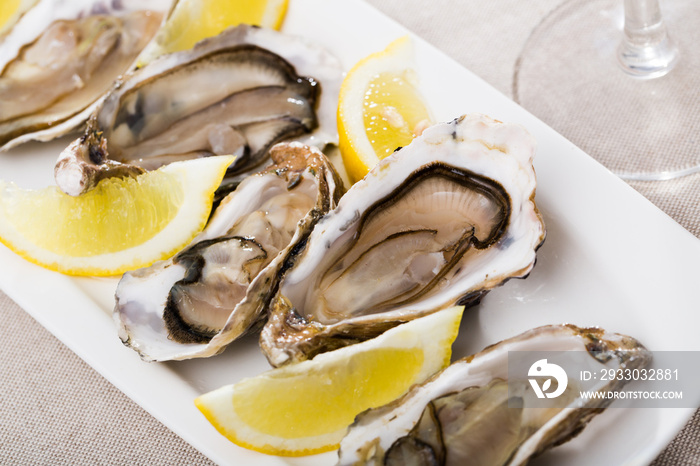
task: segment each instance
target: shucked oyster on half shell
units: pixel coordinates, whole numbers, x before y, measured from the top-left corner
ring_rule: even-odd
[[[519,125],[501,123],[481,115],[469,115],[428,129],[411,143],[384,160],[344,195],[338,206],[318,223],[309,237],[306,248],[290,260],[291,265],[270,305],[270,317],[261,334],[261,347],[273,366],[311,358],[319,353],[371,338],[393,326],[452,305],[474,303],[483,294],[512,277],[525,277],[534,265],[535,251],[545,238],[545,228],[534,202],[536,182],[532,163],[535,147],[533,138]]]
[[[406,395],[384,406],[366,411],[357,416],[340,445],[339,465],[378,465],[395,466],[444,465],[518,465],[526,463],[530,458],[577,435],[595,415],[601,412],[612,402],[611,398],[580,398],[576,377],[568,376],[568,384],[556,402],[543,407],[534,397],[529,379],[509,379],[509,352],[521,351],[578,352],[590,356],[586,369],[630,369],[643,368],[651,362],[651,353],[633,338],[593,328],[579,328],[572,325],[557,325],[537,328],[489,347],[477,354],[457,361],[422,384],[414,386]],[[616,380],[597,383],[597,390],[604,392],[620,390],[626,381]]]
[[[311,228],[321,216],[335,206],[343,191],[342,183],[324,155],[316,149],[297,143],[282,143],[272,149],[271,154],[274,164],[268,170],[248,177],[221,202],[204,231],[185,249],[172,258],[142,269],[126,273],[117,287],[114,316],[122,341],[135,350],[146,360],[172,360],[211,356],[223,350],[225,346],[255,325],[263,317],[260,313],[276,288],[278,274],[287,256],[305,240]]]
[[[334,111],[342,75],[340,63],[325,50],[300,38],[267,29],[241,25],[199,42],[193,49],[162,56],[142,68],[124,76],[98,109],[85,134],[61,155],[55,170],[57,183],[64,192],[75,195],[90,189],[101,178],[112,175],[118,164],[105,163],[109,160],[153,170],[172,161],[214,155],[237,155],[227,174],[241,179],[269,164],[268,151],[273,144],[293,137],[300,141],[320,146],[337,139]]]
[[[0,41],[0,149],[7,149],[32,139],[46,141],[67,133],[81,125],[112,86],[114,80],[133,66],[138,55],[156,33],[170,0],[157,0],[148,2],[99,0],[41,0],[29,8]]]

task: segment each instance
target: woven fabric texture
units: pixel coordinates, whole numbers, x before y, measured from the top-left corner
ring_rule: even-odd
[[[213,463],[133,402],[73,353],[4,294],[0,292],[0,314],[4,321],[0,329],[0,362],[2,369],[0,380],[0,391],[2,398],[0,405],[0,464],[67,465],[168,464],[209,465]]]
[[[36,322],[4,294],[0,291],[0,313],[4,321],[0,329],[0,391],[4,399],[0,406],[0,464],[88,464],[92,465],[123,464],[174,464],[207,465],[212,463],[133,402],[99,375]],[[561,0],[536,0],[525,2],[514,0],[476,1],[433,0],[427,3],[414,0],[367,0],[374,6],[447,54],[508,96],[512,97],[513,72],[523,46],[534,29],[546,15],[560,4]],[[661,182],[636,182],[631,185],[693,234],[700,237],[700,174],[673,181]],[[657,466],[700,465],[700,416],[698,412],[653,464]],[[576,127],[570,122],[563,126],[554,125],[563,135],[584,148],[587,135],[565,129]]]

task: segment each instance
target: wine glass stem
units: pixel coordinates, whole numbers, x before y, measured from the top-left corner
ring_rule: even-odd
[[[678,49],[668,34],[666,26],[663,20],[658,0],[624,0],[625,19],[623,40],[618,50],[618,60],[624,71],[633,76],[641,78],[653,78],[665,75],[674,67],[678,59]]]

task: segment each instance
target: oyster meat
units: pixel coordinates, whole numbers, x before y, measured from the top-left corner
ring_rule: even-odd
[[[311,233],[306,248],[295,256],[270,307],[270,317],[261,335],[261,346],[273,366],[310,358],[319,353],[371,338],[393,326],[452,305],[474,303],[486,292],[513,277],[526,277],[534,263],[536,250],[545,238],[544,224],[534,202],[536,181],[532,163],[535,142],[521,126],[498,122],[482,115],[470,115],[428,129],[410,144],[384,160],[344,195],[337,208],[322,219]]]
[[[162,56],[124,77],[107,97],[96,113],[86,132],[100,137],[83,137],[78,146],[64,153],[56,167],[56,179],[61,189],[70,194],[90,189],[94,185],[87,171],[85,177],[66,176],[64,171],[84,163],[108,171],[113,166],[99,164],[106,158],[152,170],[173,161],[212,155],[237,155],[236,161],[229,169],[228,176],[240,179],[263,168],[269,162],[268,151],[273,144],[294,137],[304,142],[318,142],[321,146],[335,138],[335,117],[327,107],[336,103],[342,69],[336,59],[320,48],[301,39],[270,30],[241,25],[198,43],[193,49]],[[102,144],[106,149],[97,160],[81,158],[81,154],[94,154]],[[321,100],[319,109],[327,121],[318,120],[316,110]]]
[[[526,463],[530,458],[577,435],[595,415],[601,412],[612,402],[612,398],[596,398],[584,399],[580,397],[574,374],[568,377],[569,382],[559,399],[546,407],[536,405],[529,379],[509,379],[509,352],[558,351],[579,352],[588,360],[586,368],[627,369],[632,370],[645,367],[651,360],[651,353],[633,338],[594,328],[578,328],[571,324],[538,328],[492,346],[473,356],[461,359],[420,385],[416,385],[403,397],[382,407],[371,409],[359,415],[340,444],[339,465],[461,465],[468,464],[491,465],[518,465]],[[626,381],[616,380],[597,383],[597,390],[606,392],[620,390]]]
[[[93,0],[66,1],[62,0],[41,0],[22,15],[0,43],[0,149],[8,149],[30,139],[47,140],[63,135],[81,125],[111,87],[117,77],[132,67],[138,55],[156,33],[169,2],[165,1],[149,2],[147,7],[135,1],[120,2]]]
[[[304,242],[311,228],[322,215],[335,206],[343,191],[342,184],[324,155],[316,149],[297,143],[281,143],[270,151],[275,164],[265,171],[247,178],[221,202],[204,231],[185,249],[172,258],[142,269],[126,273],[117,287],[114,316],[122,341],[137,351],[146,360],[169,360],[211,356],[223,350],[225,346],[255,325],[262,317],[261,312],[276,288],[278,274],[290,252]]]

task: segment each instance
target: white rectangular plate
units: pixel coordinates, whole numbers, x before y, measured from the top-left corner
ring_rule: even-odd
[[[655,207],[556,132],[424,41],[416,38],[418,73],[422,90],[438,122],[450,120],[464,113],[482,112],[500,120],[523,124],[536,138],[539,146],[535,164],[538,177],[537,203],[547,224],[547,240],[539,252],[537,264],[527,280],[512,280],[485,297],[480,305],[467,311],[454,350],[455,358],[474,353],[487,345],[540,325],[562,323],[599,327],[636,337],[651,350],[697,350],[700,294],[700,242]],[[336,452],[300,459],[271,457],[236,447],[217,433],[192,404],[195,397],[207,391],[269,369],[253,338],[242,339],[215,358],[171,363],[145,363],[119,341],[110,316],[116,279],[71,278],[36,267],[0,246],[0,287],[32,316],[106,378],[172,430],[217,463],[269,465],[299,464],[334,465]],[[580,436],[535,460],[537,464],[636,464],[650,462],[688,420],[693,409],[610,409],[594,420]],[[409,32],[359,0],[292,0],[283,30],[317,40],[340,58],[345,68]],[[60,150],[69,143],[66,138],[47,144],[29,144],[0,156],[0,177],[29,188],[52,184],[53,165]]]

